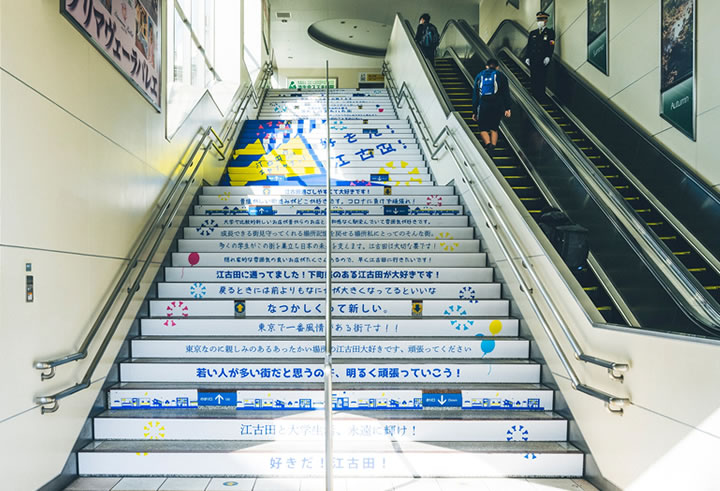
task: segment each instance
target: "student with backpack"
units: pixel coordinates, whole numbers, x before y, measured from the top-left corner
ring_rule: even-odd
[[[507,77],[498,70],[498,61],[494,59],[489,59],[486,64],[486,69],[480,72],[476,77],[474,83],[472,104],[473,108],[473,120],[478,122],[481,139],[487,151],[490,155],[497,144],[499,125],[503,115],[509,118],[511,114],[510,106],[511,102]]]
[[[436,49],[440,42],[440,37],[436,27],[430,22],[430,15],[427,13],[423,13],[419,20],[419,23],[415,37],[415,40],[423,54],[428,60],[433,67],[434,65],[434,58]]]

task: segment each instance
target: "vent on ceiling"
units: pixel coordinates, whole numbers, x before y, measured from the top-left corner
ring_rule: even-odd
[[[284,19],[286,20],[291,18],[291,13],[289,12],[276,12],[276,18],[279,19]]]

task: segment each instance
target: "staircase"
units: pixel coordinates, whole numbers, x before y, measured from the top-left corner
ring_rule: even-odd
[[[325,319],[325,193],[326,146],[330,144],[333,169],[333,396],[335,447],[334,467],[338,490],[412,489],[421,480],[435,490],[466,489],[457,478],[518,477],[582,477],[584,454],[567,442],[568,422],[553,412],[553,391],[540,384],[540,365],[529,359],[529,341],[518,337],[518,320],[509,316],[509,301],[504,299],[454,187],[435,185],[408,122],[398,119],[385,90],[358,91],[338,89],[331,92],[331,140],[327,141],[324,92],[275,90],[268,92],[259,120],[245,123],[221,186],[204,188],[156,295],[149,303],[149,317],[141,319],[141,335],[131,341],[132,358],[120,363],[120,383],[108,390],[106,410],[94,418],[94,441],[78,453],[79,474],[87,478],[106,476],[132,490],[132,482],[156,482],[155,490],[188,476],[186,489],[296,490],[321,489],[324,472],[323,370]]]

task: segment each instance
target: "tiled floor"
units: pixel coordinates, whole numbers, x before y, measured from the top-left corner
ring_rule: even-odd
[[[222,491],[226,490],[239,491],[324,491],[324,481],[320,479],[262,478],[134,478],[79,478],[66,488],[67,491]],[[580,479],[453,479],[449,478],[433,479],[399,479],[395,478],[345,479],[336,479],[334,491],[596,491],[595,487]]]

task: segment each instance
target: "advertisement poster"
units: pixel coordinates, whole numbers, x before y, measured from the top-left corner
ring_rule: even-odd
[[[606,75],[609,75],[608,66],[608,0],[588,0],[588,22],[587,45],[587,61]]]
[[[695,0],[661,0],[661,58],[660,62],[661,70],[661,106],[660,115],[692,140],[696,140],[695,113]]]
[[[159,112],[161,107],[161,68],[160,45],[161,41],[160,20],[161,11],[160,0],[61,0],[61,13],[103,54]]]
[[[541,11],[546,12],[549,16],[547,23],[547,28],[555,30],[555,4],[554,0],[541,0]]]

